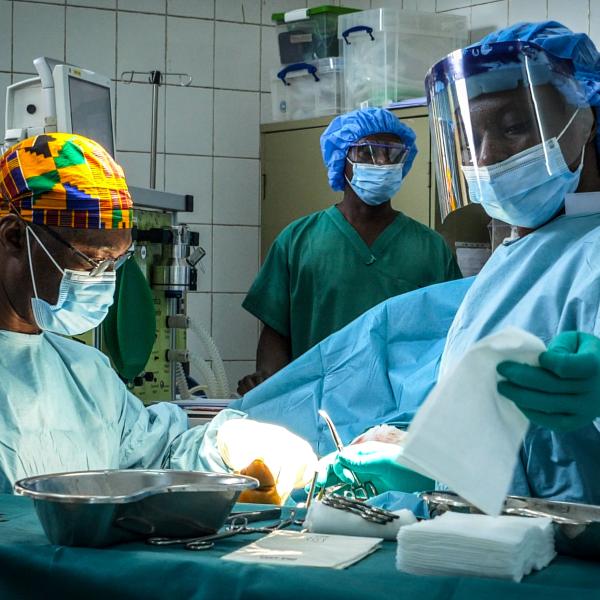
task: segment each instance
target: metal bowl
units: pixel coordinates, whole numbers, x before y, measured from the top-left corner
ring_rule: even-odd
[[[43,475],[23,479],[15,483],[15,492],[32,498],[37,513],[49,541],[58,545],[100,547],[150,536],[179,537],[192,537],[213,534],[222,526],[242,491],[258,487],[259,482],[251,477],[223,474],[167,470],[102,470]]]
[[[502,514],[533,517],[548,517],[554,522],[556,548],[559,553],[589,559],[600,560],[600,506],[586,504],[549,500],[518,496],[508,496],[504,504]],[[481,513],[478,509],[456,494],[445,492],[433,492],[421,494],[428,505],[431,516],[436,516],[448,511],[458,512]]]

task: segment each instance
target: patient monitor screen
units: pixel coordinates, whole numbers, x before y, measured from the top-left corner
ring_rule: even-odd
[[[69,90],[72,132],[88,137],[98,142],[114,157],[110,96],[110,88],[87,81],[73,77],[69,77]]]

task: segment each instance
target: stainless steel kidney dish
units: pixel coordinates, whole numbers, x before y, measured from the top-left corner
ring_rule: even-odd
[[[15,493],[33,498],[36,511],[49,541],[54,544],[97,547],[154,536],[175,537],[189,537],[213,534],[222,526],[242,491],[258,487],[258,481],[250,477],[224,474],[167,470],[104,470],[41,475],[20,480],[15,485]]]

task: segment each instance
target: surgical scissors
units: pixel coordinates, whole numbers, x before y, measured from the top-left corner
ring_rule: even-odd
[[[272,526],[262,527],[248,527],[247,525],[243,525],[235,530],[226,531],[221,534],[217,533],[212,536],[208,536],[202,539],[191,541],[185,544],[185,549],[195,551],[201,551],[211,549],[214,545],[214,541],[232,536],[238,534],[242,534],[263,533],[268,534],[274,531],[286,528],[292,524],[294,519],[292,517],[279,522]]]
[[[264,533],[268,534],[274,531],[288,527],[292,524],[295,517],[295,511],[291,511],[290,515],[287,519],[283,519],[272,525],[264,527],[249,527],[247,518],[241,517],[232,519],[230,523],[224,530],[203,536],[188,538],[152,537],[146,540],[148,545],[164,546],[183,545],[185,549],[189,550],[198,551],[207,550],[213,547],[215,541],[228,538],[240,534]]]

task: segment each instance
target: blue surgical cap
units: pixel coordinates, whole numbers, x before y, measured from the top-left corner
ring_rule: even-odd
[[[592,107],[600,107],[600,55],[590,37],[583,33],[574,33],[562,24],[555,21],[546,21],[538,23],[520,23],[491,33],[470,47],[480,47],[497,42],[526,41],[533,42],[542,48],[548,53],[557,57],[570,60],[573,64],[575,78],[579,83],[585,96],[585,101]]]
[[[382,133],[387,133],[395,135],[408,147],[408,152],[403,169],[403,178],[407,175],[417,153],[417,148],[415,142],[416,136],[413,130],[402,122],[390,111],[380,108],[369,107],[336,116],[321,136],[320,143],[324,162],[328,170],[328,178],[331,188],[335,191],[343,191],[345,187],[344,171],[347,153],[350,146],[366,136]]]

